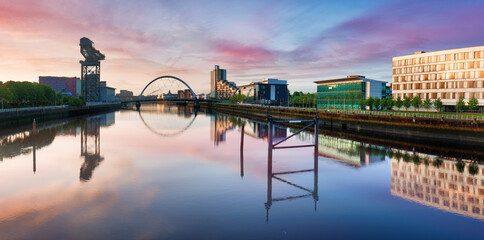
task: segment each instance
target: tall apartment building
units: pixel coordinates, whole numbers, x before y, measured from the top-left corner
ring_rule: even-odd
[[[238,90],[237,85],[233,82],[229,82],[227,79],[227,74],[225,69],[220,69],[218,65],[216,65],[214,69],[214,70],[211,71],[211,92],[210,96],[212,97],[219,98],[228,98],[232,96],[233,95],[237,94]]]
[[[459,98],[463,98],[467,102],[473,97],[479,100],[479,106],[484,106],[484,46],[473,47],[429,52],[416,52],[412,55],[401,56],[393,58],[392,91],[393,98],[397,98],[412,97],[419,96],[423,99],[435,99],[440,98],[445,106],[455,106]]]

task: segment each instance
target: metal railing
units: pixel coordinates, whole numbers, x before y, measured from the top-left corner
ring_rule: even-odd
[[[52,106],[34,107],[18,108],[14,108],[0,109],[0,113],[3,112],[16,112],[25,111],[42,110],[57,109],[61,109],[66,107],[69,105],[60,105],[58,106]]]
[[[352,109],[335,109],[325,110],[325,108],[319,108],[320,113],[334,113],[357,114],[364,115],[387,116],[409,117],[424,118],[440,118],[449,119],[472,120],[484,120],[484,114],[475,114],[469,113],[465,114],[451,113],[427,112],[415,112],[409,111],[405,112],[401,111],[378,111],[376,110],[372,111],[368,110]],[[285,106],[275,106],[271,105],[271,109],[286,110],[302,110],[315,111],[315,108],[308,108]],[[267,105],[255,104],[250,104],[245,103],[241,104],[236,104],[234,105],[250,106],[254,106],[266,108],[268,107]]]

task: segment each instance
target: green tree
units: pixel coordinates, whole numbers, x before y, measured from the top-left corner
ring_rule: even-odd
[[[236,103],[243,102],[246,98],[246,96],[242,94],[236,94],[234,95],[229,98],[229,102],[232,103]]]
[[[409,107],[410,108],[412,101],[412,99],[406,96],[403,101],[403,106],[404,106],[407,111]]]
[[[360,107],[360,108],[364,108],[366,106],[366,102],[364,98],[362,96],[360,99],[359,97],[358,104]]]
[[[468,107],[471,111],[475,111],[478,110],[479,106],[477,105],[479,104],[477,99],[474,97],[470,99],[468,103]]]
[[[371,112],[374,100],[372,97],[369,97],[369,98],[365,100],[365,105],[369,107]]]
[[[392,98],[388,98],[387,101],[387,108],[388,110],[392,110],[393,107],[395,103]]]
[[[428,110],[429,110],[432,104],[431,100],[429,99],[431,98],[426,98],[423,102],[423,104],[422,104],[425,109]]]
[[[398,96],[395,102],[395,106],[400,109],[403,105],[403,102],[401,98],[399,97],[401,96]]]
[[[459,171],[457,172],[463,173],[465,168],[465,164],[462,160],[458,160],[456,164],[455,163],[456,169]]]
[[[375,97],[373,100],[373,103],[372,104],[375,108],[375,110],[379,110],[380,104],[381,106],[381,102],[380,98]]]
[[[380,102],[380,107],[381,105],[382,110],[387,109],[388,109],[388,99],[386,98],[382,98]]]
[[[479,172],[479,168],[477,164],[473,162],[474,163],[472,163],[468,166],[468,170],[471,175],[475,175]]]
[[[438,98],[433,101],[434,108],[438,110],[439,111],[441,111],[443,107],[443,104],[440,98]]]
[[[4,108],[8,108],[10,105],[10,103],[14,101],[14,97],[12,93],[4,83],[0,82],[0,100],[3,105]]]
[[[420,107],[422,105],[422,101],[420,97],[421,96],[417,96],[413,98],[412,101],[412,105],[415,109],[417,111]]]
[[[456,104],[456,106],[455,106],[457,111],[460,112],[462,112],[463,111],[465,107],[465,103],[463,98],[459,98],[459,99]]]

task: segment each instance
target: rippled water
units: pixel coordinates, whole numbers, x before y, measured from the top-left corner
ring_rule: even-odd
[[[461,161],[405,150],[384,148],[379,146],[320,134],[316,171],[291,172],[302,170],[312,170],[315,166],[313,148],[274,150],[272,161],[268,160],[267,129],[265,123],[218,113],[209,113],[188,108],[165,105],[147,105],[141,112],[126,110],[37,126],[35,132],[29,127],[9,130],[0,136],[0,239],[311,239],[353,239],[370,238],[393,239],[422,238],[461,239],[481,239],[484,233],[484,166],[466,160]],[[287,141],[284,145],[311,144],[315,140],[311,133],[305,132]],[[276,126],[274,132],[276,141],[288,136],[297,130]],[[268,167],[272,165],[272,175],[268,174]]]

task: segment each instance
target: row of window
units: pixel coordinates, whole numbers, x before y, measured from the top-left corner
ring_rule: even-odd
[[[463,60],[472,59],[477,59],[484,58],[484,50],[480,50],[482,51],[476,51],[456,53],[436,55],[431,56],[419,57],[417,55],[414,57],[406,59],[398,60],[393,61],[393,65],[394,67],[420,64],[433,63],[451,61]]]
[[[458,70],[475,69],[484,68],[484,61],[471,61],[469,62],[463,62],[453,63],[441,64],[429,65],[409,67],[395,68],[393,68],[393,74],[400,74],[421,73],[426,72],[445,71]]]
[[[484,78],[484,71],[468,71],[464,72],[454,72],[427,74],[419,74],[403,76],[393,76],[393,82],[419,81],[432,80],[439,80],[460,79],[465,79]]]
[[[317,91],[318,93],[327,92],[351,92],[362,91],[362,84],[361,82],[359,83],[340,84],[330,85],[318,85],[317,87]]]
[[[406,96],[407,97],[411,98],[419,96],[422,99],[438,99],[436,98],[445,99],[452,99],[456,100],[462,98],[466,100],[468,100],[472,98],[480,99],[484,99],[484,92],[467,92],[469,93],[463,92],[448,92],[446,93],[393,93],[392,96],[395,99],[399,97],[403,100]]]
[[[460,208],[459,209],[459,204],[456,202],[452,202],[452,207],[456,210],[460,210],[464,212],[468,212],[469,208],[467,204],[460,204]],[[416,197],[422,200],[424,200],[424,196],[421,192],[416,194],[411,191],[406,192],[408,191],[404,188],[401,192],[412,197]],[[425,196],[425,201],[440,205],[440,199],[437,197],[433,197],[426,195]],[[480,214],[481,212],[480,208],[476,206],[472,206],[472,213],[475,214]],[[446,207],[451,207],[449,200],[444,199],[441,204]],[[483,208],[482,214],[484,215],[484,210]],[[400,189],[397,190],[400,192]]]
[[[460,89],[464,88],[468,89],[477,88],[483,88],[484,86],[484,81],[478,81],[480,82],[474,81],[451,81],[447,82],[442,82],[420,83],[406,83],[392,84],[392,90],[409,90],[432,89]]]

